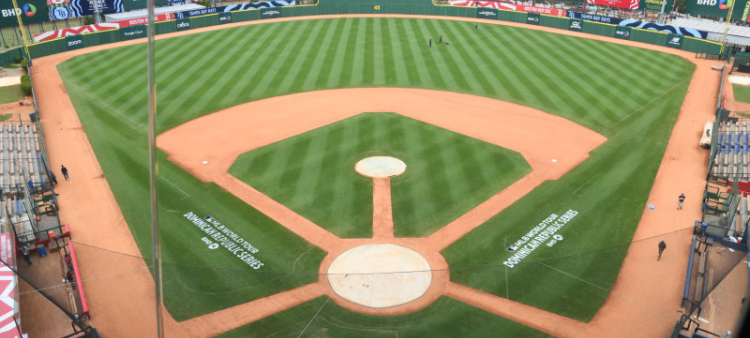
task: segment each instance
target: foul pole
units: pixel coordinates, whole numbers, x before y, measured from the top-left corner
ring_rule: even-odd
[[[16,15],[19,25],[19,29],[21,30],[22,38],[22,42],[21,42],[24,49],[29,60],[31,59],[26,42],[28,37],[24,28],[23,22],[20,15],[21,11],[18,7],[17,2],[16,0],[12,0],[12,1]]]
[[[151,217],[152,232],[153,276],[155,284],[155,297],[157,329],[157,337],[160,338],[164,336],[163,326],[162,303],[163,305],[160,237],[158,211],[157,184],[158,167],[156,153],[155,123],[156,113],[156,93],[154,51],[154,38],[155,34],[154,15],[154,0],[148,0],[148,25],[147,29],[148,39],[147,43],[148,77],[148,109],[149,131],[148,135],[149,151],[149,158]]]

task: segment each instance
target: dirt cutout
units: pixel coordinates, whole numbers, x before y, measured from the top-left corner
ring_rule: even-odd
[[[255,108],[272,109],[271,103],[289,106],[284,100],[310,99],[314,103],[294,108],[317,108],[315,113],[300,119],[281,119],[267,115],[265,122],[252,120],[263,114],[251,114],[234,125],[254,126],[258,123],[283,126],[284,130],[259,130],[253,135],[244,129],[239,133],[205,127],[220,115],[247,105],[235,107],[191,121],[160,136],[159,146],[170,153],[170,160],[189,170],[203,181],[213,181],[329,253],[321,265],[321,273],[342,253],[358,245],[384,243],[401,245],[419,251],[434,270],[448,269],[447,263],[438,252],[546,180],[559,178],[587,157],[587,152],[604,142],[603,137],[562,118],[513,104],[469,95],[422,90],[384,89],[351,89],[345,95],[362,95],[361,99],[347,100],[356,103],[369,97],[371,104],[365,109],[358,107],[340,108],[342,101],[324,102],[323,97],[336,91],[297,94],[248,103]],[[364,111],[395,112],[521,152],[534,171],[478,207],[427,238],[413,239],[392,238],[392,221],[388,222],[390,196],[375,197],[374,224],[384,224],[373,239],[340,239],[226,173],[227,169],[240,153],[328,124]],[[703,124],[712,117],[720,75],[709,69],[715,62],[694,59],[692,53],[658,46],[542,27],[491,20],[418,16],[422,18],[447,19],[513,26],[629,45],[678,55],[698,64],[647,203],[663,206],[673,205],[678,193],[684,191],[689,198],[685,210],[678,212],[669,207],[645,210],[615,285],[606,302],[591,322],[583,323],[450,282],[448,272],[434,272],[430,289],[418,300],[386,310],[364,307],[337,297],[324,277],[318,282],[179,323],[167,316],[165,324],[168,337],[209,337],[324,295],[352,310],[361,312],[386,311],[390,314],[410,312],[428,305],[443,294],[556,336],[567,337],[662,337],[668,334],[679,316],[680,297],[689,250],[689,232],[673,232],[691,226],[692,221],[699,218],[699,198],[704,182],[707,152],[697,146]],[[55,66],[75,55],[144,42],[139,40],[87,48],[37,59],[32,67],[42,123],[52,168],[64,163],[71,171],[71,181],[64,181],[55,189],[61,196],[61,220],[71,224],[76,242],[125,254],[105,256],[93,249],[80,257],[84,281],[104,275],[118,275],[116,283],[89,283],[87,289],[93,323],[104,336],[155,336],[154,283],[103,174]],[[480,111],[513,112],[519,117],[533,116],[534,130],[544,130],[542,141],[531,140],[530,130],[506,130],[504,120],[486,120]],[[345,17],[373,17],[369,15],[352,15],[277,19],[224,25],[158,36],[159,39],[244,25],[302,19]],[[197,136],[220,139],[222,146],[196,156],[196,150],[209,148],[201,145],[188,154],[182,152]],[[427,115],[417,108],[445,97],[454,97],[453,107],[444,107]],[[657,239],[649,238],[664,234],[671,250],[657,263],[655,257]],[[390,193],[390,182],[375,179],[375,192]],[[196,128],[198,119],[203,127],[186,140],[183,133]],[[560,133],[560,122],[578,131]],[[540,146],[533,149],[521,149],[527,141]],[[458,115],[454,111],[465,111],[466,106],[472,106],[472,112]],[[477,99],[491,101],[491,108],[485,107]],[[252,143],[236,138],[250,136]],[[391,17],[416,17],[403,15],[387,15]],[[385,92],[391,100],[382,100]],[[199,166],[206,159],[210,164]]]

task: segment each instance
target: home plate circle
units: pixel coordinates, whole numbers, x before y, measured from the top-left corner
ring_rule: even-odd
[[[362,175],[370,177],[383,178],[388,177],[397,176],[405,172],[406,168],[406,164],[402,161],[396,158],[388,156],[374,156],[363,159],[356,163],[355,170]]]
[[[375,308],[386,308],[405,304],[417,299],[426,293],[430,286],[432,279],[432,274],[429,263],[421,254],[409,248],[400,245],[390,244],[369,244],[355,247],[346,251],[334,259],[328,270],[328,281],[336,294],[347,300],[360,305]]]

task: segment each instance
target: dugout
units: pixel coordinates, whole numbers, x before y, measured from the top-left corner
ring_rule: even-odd
[[[734,72],[746,73],[750,73],[750,53],[744,52],[737,52],[731,69],[730,74]]]

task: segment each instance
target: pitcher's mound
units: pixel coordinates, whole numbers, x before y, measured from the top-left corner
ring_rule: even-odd
[[[355,247],[343,253],[334,259],[328,270],[328,280],[334,292],[343,298],[359,305],[376,308],[386,308],[405,304],[415,300],[424,295],[429,288],[432,280],[432,274],[429,263],[421,254],[404,246],[392,244],[370,244]]]
[[[397,176],[406,171],[406,164],[402,161],[396,158],[387,156],[374,156],[363,159],[356,163],[355,170],[363,176],[382,178],[387,177]]]

